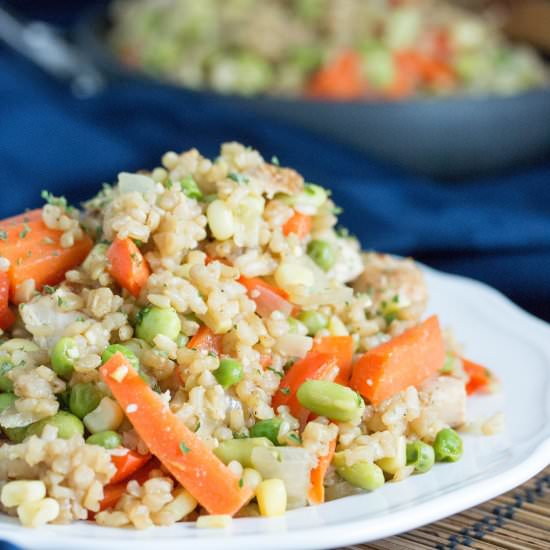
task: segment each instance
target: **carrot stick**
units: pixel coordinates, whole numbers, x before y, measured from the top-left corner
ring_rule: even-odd
[[[220,354],[221,350],[221,335],[214,334],[212,330],[206,326],[201,326],[197,332],[189,341],[186,346],[190,349],[193,349]]]
[[[326,474],[334,456],[336,447],[336,438],[335,438],[329,442],[329,448],[327,454],[318,457],[318,462],[316,467],[311,470],[310,479],[311,484],[308,493],[308,500],[310,504],[315,505],[322,504],[325,500],[325,491],[324,482]]]
[[[9,307],[9,292],[10,288],[9,277],[6,272],[0,272],[0,329],[7,330],[12,326],[15,321],[16,317],[12,310]]]
[[[350,385],[371,402],[376,405],[411,386],[417,386],[436,373],[443,367],[445,359],[445,347],[441,333],[439,322],[436,316],[432,316],[422,323],[410,329],[386,343],[379,346],[365,353],[354,365]]]
[[[113,484],[125,480],[131,476],[146,464],[148,463],[151,458],[151,454],[143,455],[134,451],[130,450],[124,455],[114,455],[111,457],[111,461],[117,469],[117,471],[111,479],[109,484]]]
[[[10,292],[12,299],[18,285],[28,279],[34,279],[38,291],[45,285],[54,285],[60,282],[67,271],[79,265],[85,259],[93,244],[89,236],[85,235],[70,248],[62,248],[59,241],[63,231],[49,229],[42,220],[41,210],[35,210],[25,214],[4,220],[0,222],[0,256],[7,258],[10,262],[8,273],[10,281]]]
[[[287,236],[292,233],[296,234],[299,239],[303,239],[311,232],[312,224],[312,217],[295,211],[295,214],[288,219],[283,226],[283,234]]]
[[[109,262],[109,271],[111,275],[119,285],[127,290],[135,297],[139,296],[141,289],[145,286],[150,274],[150,269],[148,264],[135,243],[130,238],[122,239],[116,238],[109,248],[107,254]]]
[[[100,368],[100,373],[116,399],[126,413],[130,421],[141,438],[152,452],[181,485],[186,488],[209,513],[234,515],[252,496],[252,491],[246,486],[240,487],[239,478],[215,456],[205,443],[194,433],[186,427],[182,420],[176,416],[158,394],[151,389],[122,354],[117,353]]]
[[[461,357],[464,370],[469,377],[466,387],[467,394],[470,395],[477,392],[483,393],[489,391],[492,380],[491,372],[483,366]]]
[[[292,314],[294,307],[288,300],[289,296],[285,291],[270,284],[259,278],[247,278],[241,275],[239,282],[247,289],[249,297],[256,303],[256,310],[259,315],[263,317],[268,317],[274,311],[279,311],[287,317]]]
[[[310,97],[315,97],[323,99],[335,99],[342,100],[357,99],[364,95],[366,88],[366,83],[361,74],[361,59],[359,53],[349,50],[344,52],[331,63],[318,70],[313,76],[307,88],[307,92]]]
[[[354,347],[353,338],[350,336],[328,336],[315,339],[310,354],[319,353],[329,355],[335,358],[339,368],[339,372],[334,381],[340,384],[347,385],[351,374]]]
[[[276,412],[279,406],[284,405],[288,406],[292,415],[298,419],[302,425],[306,422],[310,412],[301,405],[298,400],[296,394],[300,386],[307,380],[319,380],[326,379],[331,373],[337,365],[335,358],[329,355],[309,352],[305,357],[292,365],[281,380],[279,388],[272,398],[272,405]]]

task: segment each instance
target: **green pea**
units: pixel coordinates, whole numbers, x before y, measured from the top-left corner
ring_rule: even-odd
[[[213,451],[216,456],[223,462],[227,464],[232,461],[237,461],[244,467],[253,467],[252,462],[252,452],[255,447],[273,447],[272,441],[264,437],[253,437],[255,438],[235,439],[222,441]]]
[[[127,358],[135,370],[140,371],[140,363],[138,357],[127,347],[121,344],[110,344],[104,351],[101,356],[102,363],[105,363],[119,351],[123,356]]]
[[[374,463],[364,462],[358,462],[350,466],[346,465],[344,454],[340,452],[335,454],[334,463],[337,473],[345,480],[352,485],[359,487],[365,490],[372,491],[377,489],[384,485],[385,481],[383,470]]]
[[[61,377],[66,379],[70,377],[74,369],[75,361],[80,357],[80,353],[75,341],[69,337],[62,337],[54,346],[51,355],[51,361],[52,369]]]
[[[282,421],[280,418],[273,418],[260,421],[250,428],[250,436],[254,438],[257,437],[264,437],[268,439],[275,445],[280,445],[278,440],[278,436]]]
[[[463,442],[459,435],[452,428],[445,428],[437,433],[433,446],[435,453],[435,459],[439,462],[456,462],[461,458],[463,451]]]
[[[4,360],[0,365],[0,391],[9,392],[13,392],[13,382],[5,375],[14,368],[14,364],[8,360]]]
[[[307,327],[308,335],[313,336],[319,331],[327,327],[328,325],[328,319],[322,314],[319,312],[310,310],[308,311],[302,311],[298,316],[299,321]]]
[[[97,408],[103,396],[103,394],[95,384],[91,383],[79,383],[72,387],[69,403],[69,408],[71,412],[79,418],[83,418],[88,414]]]
[[[240,362],[234,359],[228,358],[224,358],[220,361],[220,365],[213,373],[219,384],[225,389],[229,388],[240,381],[243,375],[243,368]]]
[[[58,430],[58,437],[62,439],[69,439],[75,435],[84,435],[84,426],[80,419],[74,415],[65,411],[59,411],[55,415],[41,420],[32,424],[27,427],[25,437],[36,435],[40,436],[45,426],[50,425],[56,427]]]
[[[307,247],[307,253],[310,257],[322,270],[327,271],[336,263],[336,253],[333,246],[329,242],[315,239],[310,242]]]
[[[114,449],[120,447],[122,443],[122,439],[119,434],[110,430],[106,430],[108,431],[99,432],[92,435],[87,438],[86,442],[91,445],[97,445],[103,447],[107,449]]]
[[[3,393],[1,394],[0,395],[0,412],[2,412],[7,409],[15,402],[17,398],[16,397],[13,393]]]
[[[176,311],[171,308],[148,307],[141,310],[137,317],[136,330],[136,335],[152,345],[154,344],[154,339],[157,335],[161,334],[175,341],[181,330],[181,321]]]
[[[323,416],[336,421],[346,422],[359,419],[362,415],[365,409],[364,401],[358,393],[347,387],[336,383],[322,380],[308,380],[299,387],[297,394],[297,398],[301,405],[318,415]]]
[[[186,196],[192,199],[199,200],[203,199],[203,194],[199,188],[197,184],[192,177],[189,175],[180,181],[180,183],[182,190]]]
[[[421,473],[425,473],[431,469],[435,460],[435,455],[433,447],[421,441],[417,441],[407,444],[406,452],[407,460],[407,465],[411,465],[414,466],[416,472]]]

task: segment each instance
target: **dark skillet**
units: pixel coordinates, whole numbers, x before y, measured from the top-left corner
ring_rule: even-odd
[[[234,95],[223,95],[211,92],[198,92],[214,101],[234,107],[236,111],[247,110],[266,115],[319,132],[351,145],[380,160],[429,176],[448,179],[457,179],[475,175],[494,173],[541,159],[550,152],[550,86],[512,96],[455,97],[447,98],[421,98],[398,102],[376,101],[352,102],[333,102],[267,97],[248,98]],[[109,23],[106,11],[89,11],[76,28],[76,39],[96,64],[114,78],[149,78],[143,74],[132,71],[119,63],[104,39]]]

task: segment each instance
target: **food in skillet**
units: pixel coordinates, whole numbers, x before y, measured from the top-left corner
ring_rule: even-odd
[[[257,151],[229,142],[213,162],[194,151],[166,153],[153,172],[123,173],[79,211],[45,191],[45,207],[0,222],[0,428],[0,501],[4,512],[17,516],[25,527],[87,519],[107,526],[144,528],[195,519],[199,526],[225,526],[233,515],[275,516],[294,508],[313,505],[429,471],[436,461],[458,461],[464,449],[457,429],[465,425],[465,402],[468,393],[492,391],[493,380],[488,370],[465,359],[442,330],[437,316],[424,316],[428,294],[421,272],[412,260],[361,252],[357,240],[336,226],[338,210],[326,189],[307,182],[294,170],[265,162]]]
[[[189,0],[116,0],[112,8],[113,25],[109,38],[110,44],[123,63],[160,78],[192,88],[248,95],[264,94],[346,100],[368,98],[400,99],[415,96],[470,94],[513,94],[548,83],[548,74],[543,62],[531,48],[509,42],[500,30],[497,19],[487,14],[475,14],[440,0],[276,0],[204,0],[200,2]]]

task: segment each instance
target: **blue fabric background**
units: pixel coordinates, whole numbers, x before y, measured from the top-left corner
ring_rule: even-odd
[[[360,237],[365,247],[412,255],[437,268],[477,278],[498,288],[523,307],[548,320],[550,315],[550,161],[503,177],[453,184],[444,184],[405,174],[379,165],[360,154],[314,135],[273,122],[230,112],[174,89],[144,82],[118,82],[100,95],[86,100],[74,98],[65,87],[52,81],[31,65],[0,46],[0,216],[6,216],[39,204],[40,189],[48,189],[76,201],[91,196],[102,182],[115,180],[117,172],[156,165],[162,152],[168,149],[180,150],[195,146],[207,155],[216,155],[220,141],[238,140],[258,148],[268,160],[275,153],[283,164],[295,167],[310,180],[331,188],[338,203],[344,207],[343,223]],[[50,2],[14,2],[18,9],[66,23],[78,16],[78,7],[91,2],[70,2],[70,8],[58,0]]]

